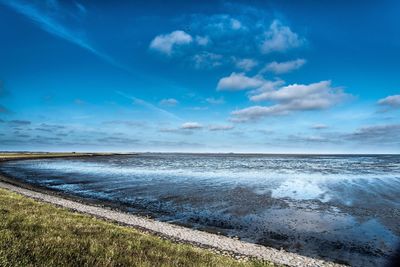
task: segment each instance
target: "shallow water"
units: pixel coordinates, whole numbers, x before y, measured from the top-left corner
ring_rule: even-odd
[[[345,156],[275,155],[188,154],[142,154],[135,156],[115,156],[84,158],[54,159],[12,161],[0,164],[0,170],[8,175],[24,181],[82,197],[112,202],[131,212],[150,215],[157,219],[213,232],[218,232],[231,236],[237,236],[248,241],[309,255],[361,266],[381,265],[394,251],[400,240],[400,155]]]

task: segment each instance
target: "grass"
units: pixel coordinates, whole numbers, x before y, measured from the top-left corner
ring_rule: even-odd
[[[198,248],[188,244],[179,244],[129,227],[125,227],[90,216],[74,212],[28,198],[4,189],[0,189],[0,266],[275,266],[268,263],[256,261],[239,262],[227,256],[215,254],[205,249]]]
[[[8,153],[4,152],[0,152],[0,161],[2,160],[17,159],[27,159],[31,158],[33,159],[38,158],[42,158],[71,157],[88,156],[105,155],[109,155],[113,153],[84,153],[62,152],[49,152],[51,153],[43,152],[15,152]]]

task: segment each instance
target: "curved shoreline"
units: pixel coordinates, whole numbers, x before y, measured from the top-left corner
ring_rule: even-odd
[[[340,264],[330,262],[276,249],[242,241],[223,236],[192,229],[131,214],[105,207],[86,202],[80,199],[68,198],[61,194],[16,181],[0,174],[0,187],[23,195],[37,200],[49,203],[75,211],[115,222],[149,232],[175,241],[192,244],[196,246],[234,254],[246,256],[268,261],[278,264],[290,266],[345,266]]]

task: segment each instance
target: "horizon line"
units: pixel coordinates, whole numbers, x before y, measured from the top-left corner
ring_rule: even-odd
[[[322,153],[318,153],[296,152],[285,152],[287,153],[279,152],[194,152],[172,151],[127,151],[68,151],[64,151],[60,150],[54,151],[32,150],[0,150],[0,153],[89,153],[98,154],[102,153],[117,154],[125,155],[134,154],[223,154],[227,155],[231,154],[238,155],[400,155],[400,153],[328,153],[330,152]]]

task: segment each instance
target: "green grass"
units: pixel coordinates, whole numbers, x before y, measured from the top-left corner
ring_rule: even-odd
[[[62,152],[48,152],[50,153],[44,152],[40,153],[36,152],[20,152],[10,153],[0,152],[0,160],[19,159],[25,159],[46,158],[68,157],[90,156],[103,155],[110,155],[113,153],[84,153]]]
[[[229,257],[212,253],[207,250],[199,248],[186,244],[180,244],[128,227],[122,226],[86,215],[74,212],[28,198],[4,189],[0,189],[0,266],[274,266],[267,263],[255,261],[239,262]]]

